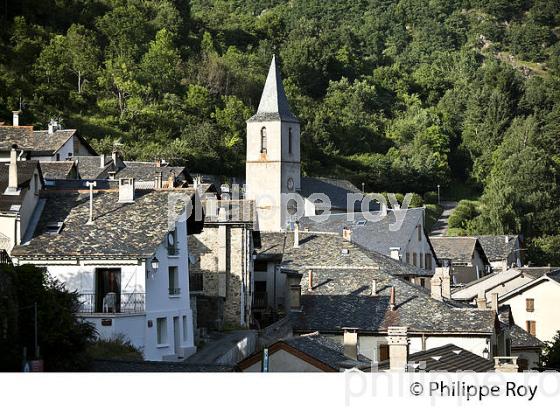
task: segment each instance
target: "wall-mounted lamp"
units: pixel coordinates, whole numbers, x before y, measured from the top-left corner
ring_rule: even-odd
[[[483,357],[486,359],[490,358],[489,357],[489,352],[488,348],[485,348],[482,353],[483,353]]]
[[[151,266],[153,271],[156,272],[158,270],[159,266],[159,261],[156,256],[154,256],[151,261]]]

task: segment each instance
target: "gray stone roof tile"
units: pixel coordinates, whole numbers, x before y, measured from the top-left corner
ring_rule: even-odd
[[[490,261],[499,261],[506,260],[510,254],[514,252],[518,237],[518,235],[497,235],[493,236],[487,235],[489,236],[478,236],[476,237],[479,241],[486,255]]]

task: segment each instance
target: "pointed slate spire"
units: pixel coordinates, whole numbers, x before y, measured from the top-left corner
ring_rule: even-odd
[[[276,61],[276,57],[274,54],[272,60],[257,112],[249,121],[258,121],[281,120],[295,122],[300,122],[291,111],[285,92],[283,85],[279,67]]]

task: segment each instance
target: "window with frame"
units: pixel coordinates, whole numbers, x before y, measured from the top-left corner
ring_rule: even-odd
[[[431,255],[428,253],[424,255],[425,261],[425,269],[430,270],[432,269],[432,262]]]
[[[409,264],[410,262],[410,254],[408,251],[406,254],[406,263]]]
[[[417,238],[420,243],[422,239],[422,225],[418,225],[417,228]]]
[[[173,256],[173,255],[177,255],[177,237],[175,229],[167,234],[167,247],[168,255]]]
[[[179,295],[180,293],[179,283],[178,276],[178,268],[175,266],[169,266],[168,268],[169,286],[169,295]]]
[[[289,128],[288,131],[288,150],[289,154],[292,154],[292,138],[293,140],[292,133],[292,128]]]
[[[415,266],[417,266],[417,255],[415,251],[412,255],[413,256],[412,259],[412,264]]]
[[[267,151],[267,132],[265,127],[262,127],[261,130],[261,148],[260,152],[262,153],[266,153]]]
[[[167,318],[163,317],[165,318],[157,318],[156,322],[157,336],[157,343],[158,345],[162,345],[167,344]]]
[[[526,301],[526,311],[529,312],[534,312],[534,299],[530,298],[527,298]]]
[[[527,321],[526,322],[526,331],[532,335],[532,336],[536,336],[536,321],[529,320]]]

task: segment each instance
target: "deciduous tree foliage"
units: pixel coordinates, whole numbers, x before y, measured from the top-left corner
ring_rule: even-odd
[[[475,186],[481,196],[482,214],[468,223],[469,229],[490,233],[525,233],[528,238],[559,234],[554,202],[558,196],[560,108],[559,51],[560,2],[553,0],[337,0],[17,0],[6,0],[0,11],[0,117],[9,120],[12,109],[24,107],[24,121],[44,128],[51,117],[63,118],[67,126],[77,127],[102,152],[110,151],[115,143],[129,159],[153,160],[157,156],[188,165],[194,171],[239,175],[244,173],[245,120],[256,110],[272,53],[276,53],[282,65],[285,86],[292,108],[302,123],[302,168],[305,173],[345,177],[371,191],[434,191],[439,183],[445,193],[459,185]]]

